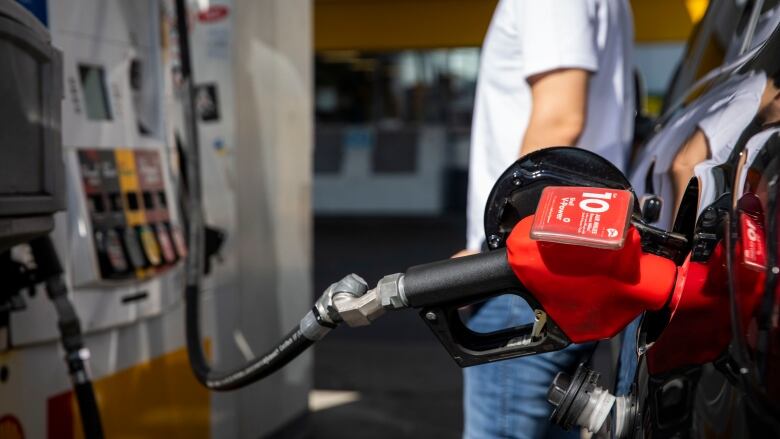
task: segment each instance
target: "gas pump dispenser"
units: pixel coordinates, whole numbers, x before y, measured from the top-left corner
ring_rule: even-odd
[[[16,374],[14,359],[8,352],[14,349],[17,342],[12,316],[25,311],[28,303],[25,293],[32,298],[39,288],[49,301],[49,313],[54,312],[56,317],[49,317],[51,323],[56,323],[57,338],[65,352],[60,363],[68,371],[58,379],[70,379],[85,437],[99,439],[103,437],[102,425],[88,365],[89,351],[84,344],[81,323],[69,296],[59,255],[48,235],[54,226],[54,214],[65,209],[60,137],[62,85],[62,53],[52,46],[49,33],[33,16],[16,3],[3,0],[0,4],[0,56],[4,61],[0,71],[0,93],[6,101],[0,109],[0,161],[15,164],[13,169],[4,169],[0,178],[0,275],[3,281],[0,293],[0,382],[15,388],[20,380],[9,381],[9,363]],[[0,433],[5,437],[24,437],[23,422],[29,413],[17,411],[19,407],[3,407],[5,400],[0,406]]]
[[[59,211],[40,237],[51,231],[51,238],[34,239],[26,256],[22,246],[8,252],[16,264],[32,263],[36,268],[28,269],[31,287],[18,293],[25,305],[10,312],[4,329],[7,336],[0,359],[5,372],[0,393],[0,417],[17,419],[22,437],[102,437],[98,407],[110,419],[116,403],[131,411],[142,403],[151,408],[160,403],[175,411],[183,398],[173,393],[162,394],[150,401],[129,386],[132,381],[151,376],[136,367],[181,349],[184,339],[169,329],[181,321],[175,310],[184,284],[182,262],[187,252],[177,200],[176,154],[172,144],[165,109],[173,97],[169,55],[163,7],[156,1],[129,2],[84,0],[42,3],[47,13],[47,29],[30,14],[35,29],[50,35],[50,45],[58,49],[54,58],[59,67],[52,82],[60,87],[43,91],[39,99],[56,101],[57,119],[43,119],[53,131],[58,149],[50,151],[51,168],[44,172],[45,179],[56,178],[51,192],[60,195]],[[188,391],[186,378],[170,381],[191,405],[209,409],[208,395],[192,385]],[[78,374],[95,377],[96,396],[89,386],[92,410],[87,414]],[[8,33],[20,47],[35,46],[34,36],[17,29]],[[24,164],[35,155],[4,157],[4,170]],[[199,423],[179,428],[208,431],[208,416]],[[115,422],[103,423],[108,436],[125,426]],[[60,332],[68,358],[68,368],[60,359]],[[76,363],[89,363],[90,369],[73,370]],[[25,60],[17,59],[10,68],[19,70]],[[97,427],[84,416],[97,416]],[[55,316],[49,297],[53,300],[60,317]],[[15,100],[3,103],[3,114]],[[3,291],[11,287],[3,276]],[[23,11],[17,3],[3,1]],[[68,380],[69,371],[73,379],[73,389]]]
[[[310,83],[311,39],[304,30],[287,31],[257,24],[257,19],[303,20],[310,16],[309,2],[211,1],[212,9],[183,11],[184,0],[46,0],[26,2],[39,15],[24,14],[47,39],[60,72],[52,82],[60,88],[43,90],[41,101],[54,100],[62,122],[50,122],[48,115],[0,104],[0,160],[0,258],[10,246],[15,268],[49,253],[44,246],[31,249],[18,245],[49,233],[59,260],[47,259],[52,276],[35,280],[32,290],[10,283],[4,271],[0,293],[0,431],[9,424],[24,437],[98,437],[79,421],[81,387],[73,389],[62,356],[58,320],[45,292],[45,279],[72,303],[71,313],[79,318],[83,344],[80,360],[88,365],[105,436],[171,437],[255,437],[280,430],[305,413],[311,384],[310,362],[303,361],[262,385],[228,395],[211,395],[187,370],[184,293],[188,276],[201,276],[209,269],[198,298],[205,324],[197,343],[203,355],[217,364],[230,364],[250,357],[254,337],[274,337],[309,296],[309,211],[306,202],[292,208],[274,198],[267,202],[261,196],[267,186],[308,199],[310,176],[279,171],[280,160],[297,169],[305,166],[310,146],[309,94],[300,85]],[[51,155],[4,155],[13,144],[4,129],[21,130],[14,120],[34,114],[58,141]],[[201,186],[186,187],[184,178],[200,173],[200,165],[210,172],[203,187],[208,204],[197,219],[182,196]],[[193,80],[209,81],[211,75],[219,78],[220,105],[204,107],[204,99],[189,100]],[[193,49],[194,59],[219,71],[192,75],[183,68],[190,53],[186,23],[201,22]],[[24,48],[39,49],[32,32],[0,27],[0,37],[8,36]],[[4,97],[32,92],[6,80],[0,84]],[[211,265],[187,263],[225,245]],[[6,204],[6,185],[20,193],[24,203]],[[2,63],[0,74],[22,72],[26,64]],[[32,167],[46,172],[40,182],[22,178]],[[190,161],[189,148],[207,150],[202,161]],[[188,244],[188,232],[207,233],[202,243]],[[284,240],[285,252],[266,252],[275,239]],[[25,12],[15,0],[0,0],[0,4]],[[188,128],[187,110],[200,118]],[[0,8],[0,25],[6,25],[6,11]],[[233,68],[246,62],[258,69]],[[51,197],[32,197],[33,189]],[[255,289],[274,289],[258,296]],[[268,57],[267,47],[276,47],[272,57]],[[0,51],[9,49],[0,38]]]

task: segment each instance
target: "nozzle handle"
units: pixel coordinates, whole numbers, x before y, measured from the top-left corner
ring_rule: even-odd
[[[522,285],[508,263],[506,248],[498,250],[462,257],[428,263],[411,267],[405,272],[403,291],[409,306],[417,308],[467,299],[473,300],[491,296],[493,292],[520,289]]]
[[[564,348],[570,342],[534,297],[530,294],[517,277],[509,264],[506,250],[504,248],[480,254],[430,263],[409,268],[403,279],[403,294],[408,305],[415,308],[421,308],[420,315],[459,366],[465,367],[504,359],[553,351]],[[514,294],[523,298],[534,310],[535,322],[489,333],[478,333],[468,328],[461,319],[459,309],[502,294]]]

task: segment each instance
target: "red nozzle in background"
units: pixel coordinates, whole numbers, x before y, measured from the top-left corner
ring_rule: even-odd
[[[668,301],[674,288],[677,268],[673,261],[659,256],[642,252],[639,232],[633,226],[628,229],[624,247],[615,250],[531,240],[530,231],[534,218],[532,214],[517,223],[507,241],[508,259],[513,271],[527,289],[572,342],[579,343],[609,338],[615,335],[643,311],[661,309]]]

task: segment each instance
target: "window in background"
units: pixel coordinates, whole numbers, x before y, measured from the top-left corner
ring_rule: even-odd
[[[417,50],[389,52],[328,51],[317,54],[315,61],[315,101],[316,123],[315,160],[315,212],[322,214],[436,215],[446,211],[459,211],[465,208],[466,182],[470,128],[480,51],[476,48]]]

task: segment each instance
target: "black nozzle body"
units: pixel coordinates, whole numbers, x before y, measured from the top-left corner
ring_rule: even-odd
[[[409,305],[416,308],[469,299],[474,299],[484,295],[495,295],[495,292],[515,290],[522,287],[520,282],[512,270],[508,262],[506,249],[500,249],[484,253],[414,266],[407,270],[404,277],[404,294]]]

